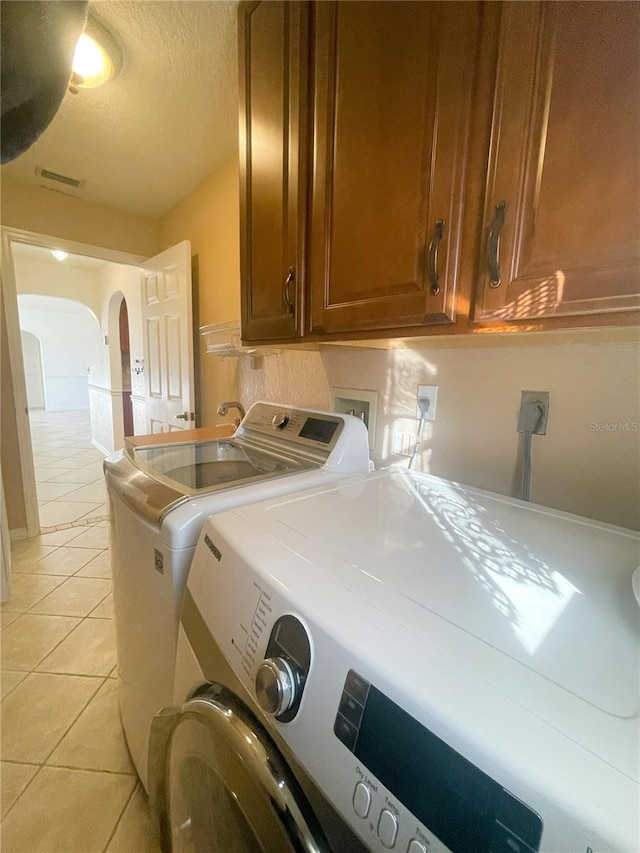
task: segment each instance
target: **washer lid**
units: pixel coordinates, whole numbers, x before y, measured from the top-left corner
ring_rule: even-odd
[[[238,510],[251,523],[262,528],[340,584],[430,643],[429,620],[434,616],[498,651],[602,712],[618,717],[632,717],[638,713],[638,612],[631,590],[631,576],[638,563],[640,536],[629,531],[401,469],[389,469],[361,480],[358,484],[338,486],[315,494],[308,492]],[[492,682],[491,670],[480,675]]]

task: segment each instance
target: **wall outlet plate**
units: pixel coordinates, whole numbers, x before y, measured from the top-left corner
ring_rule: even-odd
[[[523,423],[523,411],[530,403],[538,403],[544,408],[544,413],[541,421],[538,427],[533,434],[545,435],[547,426],[549,407],[549,392],[535,391],[523,391],[521,393],[521,400],[518,421],[517,432],[524,432]]]
[[[352,414],[362,419],[367,427],[369,439],[368,443],[370,452],[374,449],[377,415],[377,392],[358,389],[332,388],[331,391],[333,399],[333,411],[345,414]]]
[[[438,390],[438,386],[432,385],[419,385],[417,393],[417,401],[428,399],[429,401],[429,406],[424,420],[431,421],[435,421],[436,419],[437,402]],[[419,420],[421,416],[421,411],[418,401],[416,407],[416,416]]]

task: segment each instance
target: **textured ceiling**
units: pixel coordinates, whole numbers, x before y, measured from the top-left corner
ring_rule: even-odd
[[[66,95],[58,114],[38,141],[21,156],[1,169],[3,174],[54,188],[85,199],[135,213],[159,217],[193,189],[237,149],[237,68],[236,3],[225,0],[98,0],[89,6],[117,39],[123,54],[123,67],[119,75],[103,87]],[[79,191],[46,182],[34,174],[35,166],[86,181]]]

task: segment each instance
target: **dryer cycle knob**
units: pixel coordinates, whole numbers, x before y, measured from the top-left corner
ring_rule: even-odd
[[[256,695],[260,707],[267,713],[273,716],[278,716],[286,712],[292,705],[296,698],[296,691],[297,681],[291,665],[282,657],[264,659],[256,671],[255,683]]]
[[[289,423],[290,417],[287,413],[283,412],[277,412],[272,419],[272,424],[275,429],[284,429],[287,425]]]

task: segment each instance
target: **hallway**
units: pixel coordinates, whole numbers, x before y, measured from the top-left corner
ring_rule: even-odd
[[[2,607],[2,762],[1,766],[2,802],[1,848],[7,853],[157,853],[145,795],[135,775],[122,732],[118,705],[109,554],[108,504],[102,472],[102,455],[91,446],[88,412],[34,412],[30,414],[42,535],[13,543],[11,597]]]

